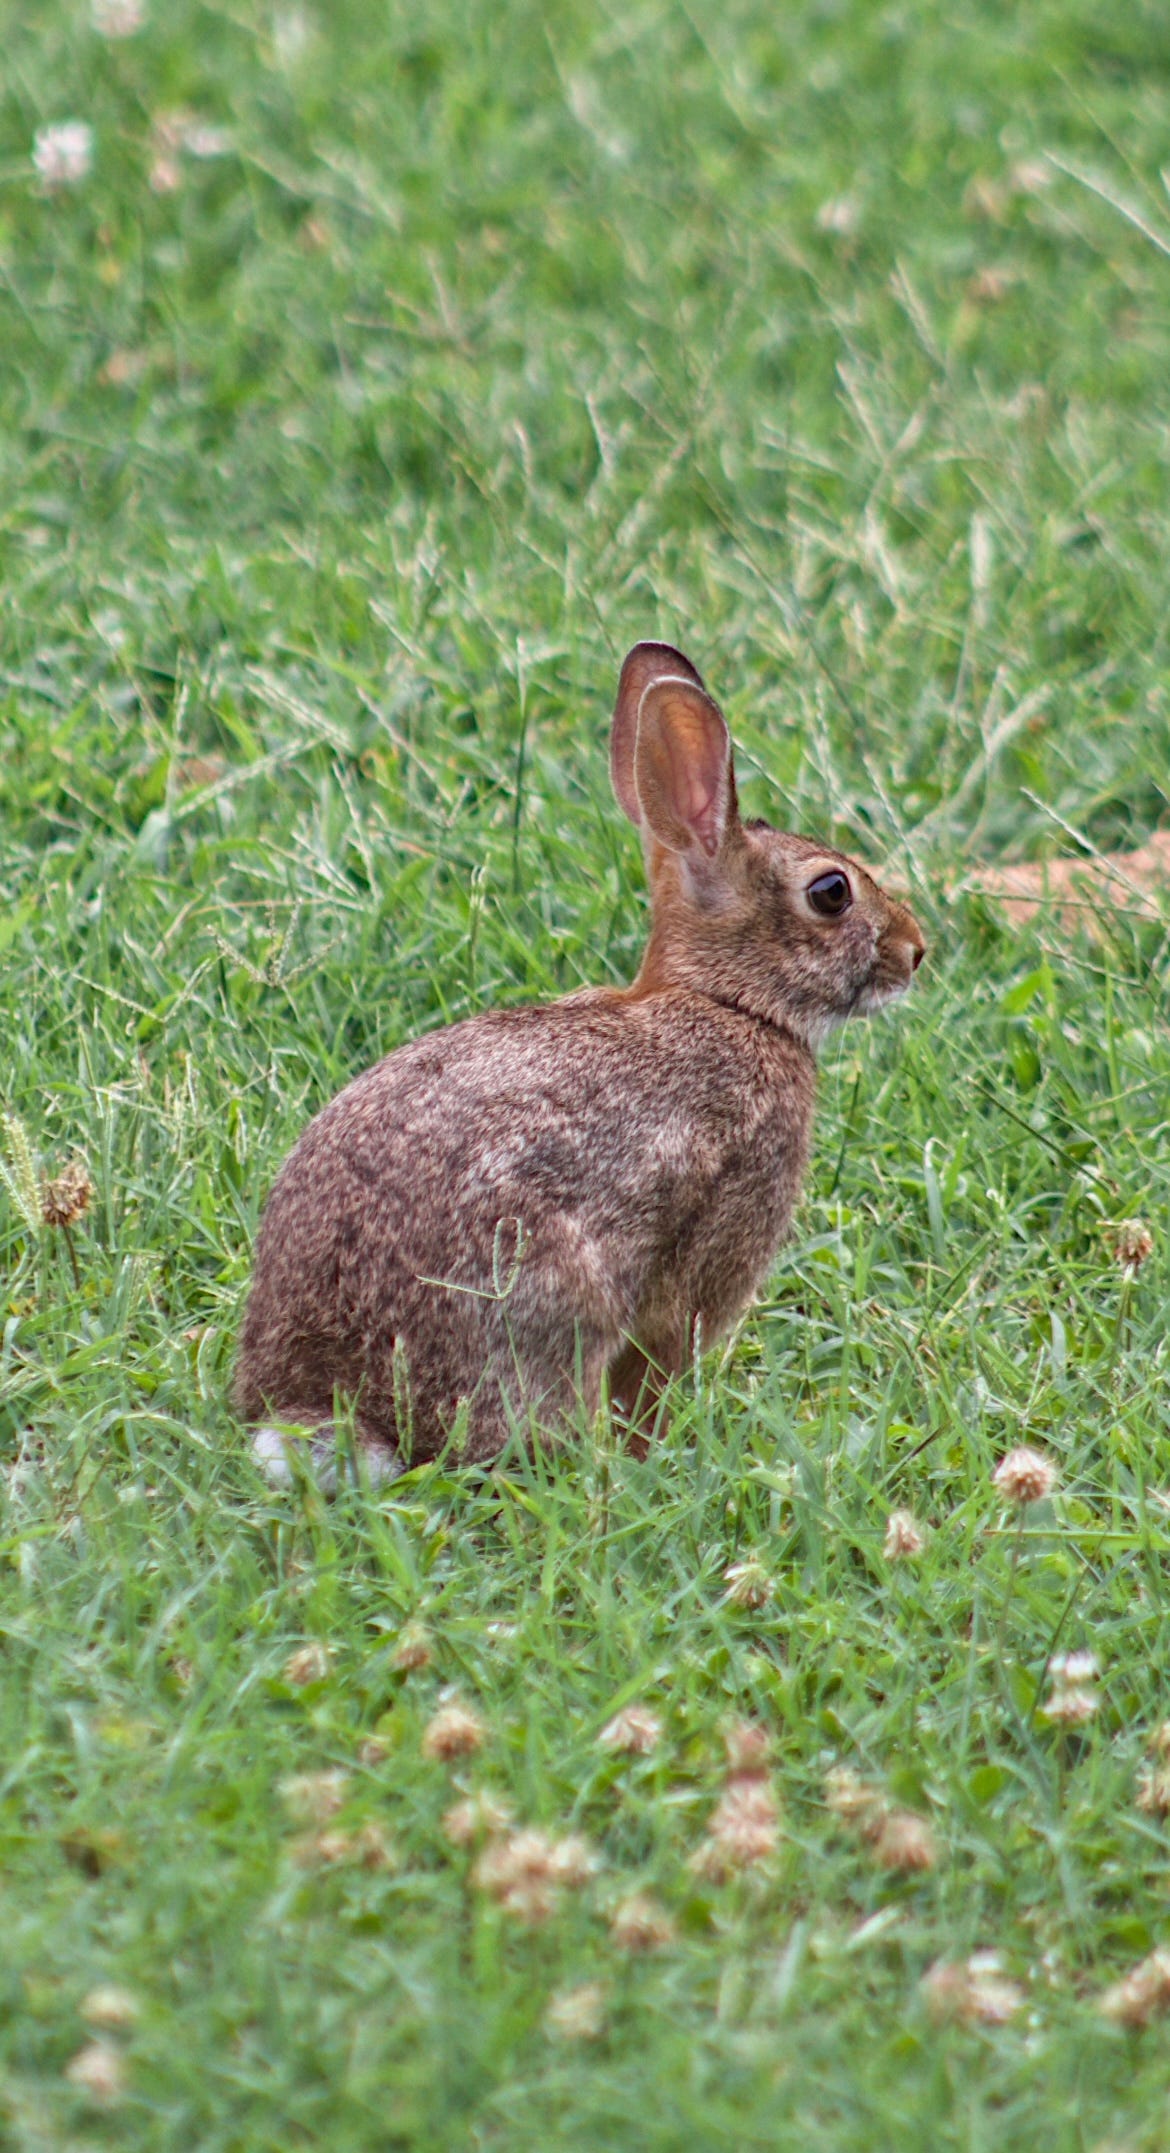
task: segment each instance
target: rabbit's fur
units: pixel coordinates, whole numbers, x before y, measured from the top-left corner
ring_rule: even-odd
[[[550,1432],[598,1406],[604,1384],[637,1443],[655,1423],[663,1384],[734,1321],[760,1283],[792,1218],[810,1146],[818,1044],[851,1013],[868,1013],[905,990],[925,947],[916,920],[856,863],[818,842],[739,820],[728,728],[693,666],[671,646],[644,642],[624,662],[611,735],[611,767],[617,800],[642,832],[652,901],[652,934],[633,986],[582,990],[552,1005],[486,1012],[408,1043],[349,1084],[307,1127],[277,1177],[261,1226],[234,1383],[243,1418],[309,1425],[331,1457],[335,1404],[348,1400],[369,1472],[379,1478],[438,1453],[451,1438],[467,1460],[490,1460],[531,1414]],[[261,1427],[255,1455],[276,1478],[288,1474],[282,1429]],[[825,891],[845,909],[824,917]]]

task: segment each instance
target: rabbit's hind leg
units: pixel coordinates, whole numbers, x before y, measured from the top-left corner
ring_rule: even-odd
[[[598,1410],[603,1373],[616,1344],[614,1334],[584,1320],[561,1318],[555,1330],[551,1325],[532,1326],[536,1335],[525,1336],[518,1325],[510,1325],[473,1392],[459,1400],[456,1417],[446,1416],[454,1434],[456,1453],[461,1464],[491,1462],[517,1434],[531,1448],[557,1448],[580,1437]]]

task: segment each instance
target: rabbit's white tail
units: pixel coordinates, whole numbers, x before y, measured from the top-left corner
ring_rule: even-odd
[[[331,1422],[306,1438],[287,1427],[263,1426],[255,1431],[252,1442],[253,1460],[260,1471],[273,1485],[292,1485],[300,1473],[308,1473],[323,1493],[336,1493],[341,1479],[352,1475],[374,1488],[395,1480],[406,1469],[397,1452],[384,1446],[357,1445],[352,1455],[339,1445]]]

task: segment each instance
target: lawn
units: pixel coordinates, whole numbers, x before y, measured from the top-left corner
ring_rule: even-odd
[[[1170,2142],[1170,1961],[1133,1971],[1170,1940],[1170,1784],[1156,1742],[1170,1711],[1166,931],[1124,903],[1086,933],[1049,914],[1018,927],[977,890],[979,864],[1138,844],[1167,814],[1170,683],[1170,18],[1156,5],[710,2],[223,5],[10,0],[0,15],[0,1254],[0,2142],[18,2153],[784,2148],[1156,2153]],[[647,918],[641,858],[608,790],[606,731],[621,654],[641,636],[687,649],[728,711],[748,810],[858,851],[910,894],[931,952],[908,1001],[825,1049],[816,1156],[792,1241],[741,1330],[679,1385],[670,1434],[640,1463],[601,1425],[535,1463],[518,1449],[489,1477],[429,1464],[384,1491],[266,1487],[226,1399],[262,1199],[295,1133],[347,1078],[418,1029],[634,973]],[[1056,1485],[1022,1508],[992,1476],[1020,1443],[1044,1455]],[[68,1226],[42,1224],[43,1185],[84,1168],[93,1196]],[[887,1541],[894,1511],[912,1513],[916,1552]]]

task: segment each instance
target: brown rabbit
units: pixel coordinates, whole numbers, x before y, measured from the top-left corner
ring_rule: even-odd
[[[817,1047],[836,1025],[904,993],[925,950],[916,920],[855,862],[817,842],[739,818],[728,726],[692,664],[668,644],[639,643],[623,664],[611,734],[611,771],[618,802],[642,833],[652,901],[652,933],[633,986],[582,990],[552,1005],[490,1011],[410,1042],[351,1082],[308,1126],[279,1173],[262,1222],[234,1385],[243,1418],[309,1425],[316,1464],[330,1469],[335,1402],[348,1401],[368,1471],[377,1479],[437,1454],[451,1437],[467,1460],[491,1460],[531,1414],[549,1431],[597,1408],[604,1387],[638,1443],[655,1423],[662,1386],[736,1319],[763,1277],[792,1218],[810,1146]],[[283,1430],[264,1425],[255,1438],[256,1457],[276,1479],[289,1476]]]

